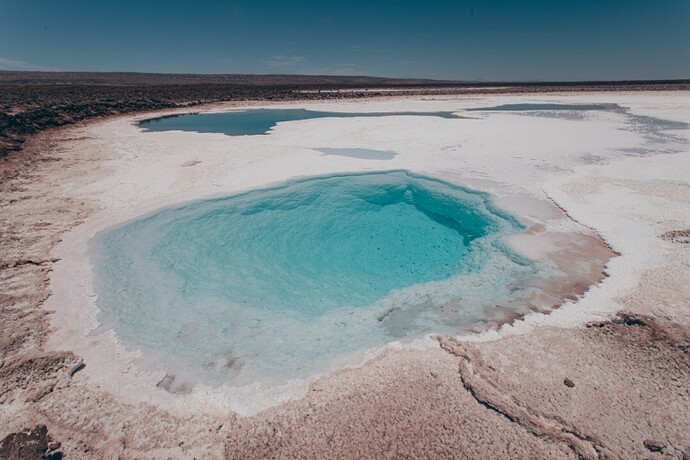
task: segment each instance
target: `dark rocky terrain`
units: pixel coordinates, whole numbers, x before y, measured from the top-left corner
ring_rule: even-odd
[[[0,157],[21,149],[27,137],[47,129],[66,125],[87,119],[132,112],[165,109],[218,102],[251,100],[280,101],[434,94],[494,94],[515,93],[614,90],[669,90],[690,89],[690,80],[679,81],[566,83],[477,83],[353,76],[253,75],[221,75],[61,72],[28,72],[0,71]]]
[[[60,443],[53,439],[45,425],[39,425],[32,429],[27,429],[23,431],[9,434],[0,443],[0,458],[7,459],[20,459],[31,460],[35,459],[58,460],[63,459],[63,454],[59,451]]]

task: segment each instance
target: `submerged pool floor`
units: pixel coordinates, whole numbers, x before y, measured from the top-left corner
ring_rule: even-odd
[[[492,206],[488,195],[403,171],[319,177],[289,182],[277,187],[165,209],[104,232],[92,241],[100,316],[105,326],[112,326],[125,345],[142,350],[144,357],[169,373],[194,383],[241,385],[256,381],[304,377],[329,368],[339,357],[401,339],[418,337],[429,332],[462,332],[487,319],[495,305],[515,294],[507,286],[534,275],[536,267],[507,250],[501,240],[523,228],[515,219]]]

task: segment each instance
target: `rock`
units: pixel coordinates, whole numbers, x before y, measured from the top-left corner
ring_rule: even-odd
[[[58,441],[52,440],[54,441],[49,442],[48,444],[48,448],[53,451],[54,451],[60,448],[61,447],[61,443]]]
[[[570,379],[566,377],[563,382],[567,387],[572,388],[575,386],[575,383]]]
[[[663,452],[664,445],[660,442],[656,440],[652,440],[647,439],[643,443],[646,449],[652,452]]]
[[[48,433],[46,425],[38,425],[33,430],[27,429],[21,432],[11,433],[0,442],[0,458],[10,460],[39,460],[43,459],[52,460],[62,460],[63,454],[56,450],[60,446],[59,442],[54,441]]]
[[[690,228],[685,230],[680,230],[670,231],[665,233],[660,236],[661,239],[675,243],[684,244],[690,244]]]

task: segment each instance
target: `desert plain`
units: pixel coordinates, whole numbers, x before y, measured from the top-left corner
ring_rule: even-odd
[[[137,123],[145,118],[191,111],[186,106],[93,119],[30,136],[20,150],[0,159],[2,222],[0,276],[0,453],[8,456],[36,447],[41,455],[86,458],[690,458],[690,93],[685,90],[522,91],[503,94],[395,94],[357,99],[294,101],[211,101],[193,111],[222,111],[261,107],[301,108],[339,112],[452,112],[464,118],[401,117],[313,119],[279,124],[266,135],[237,137],[176,131],[144,132]],[[141,352],[120,342],[115,331],[99,327],[87,244],[97,232],[165,206],[230,194],[312,175],[403,169],[490,193],[497,205],[519,217],[527,229],[509,241],[518,252],[551,265],[560,275],[539,286],[541,294],[510,306],[468,334],[432,335],[361,352],[308,379],[234,386],[176,386],[164,369],[141,365]],[[507,104],[600,104],[606,109],[589,111],[475,111]],[[348,148],[390,152],[389,156],[369,158],[348,154]]]

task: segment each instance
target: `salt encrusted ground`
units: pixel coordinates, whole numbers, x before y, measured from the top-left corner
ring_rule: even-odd
[[[683,236],[690,227],[690,130],[656,131],[647,116],[690,123],[690,93],[640,93],[378,101],[309,105],[315,109],[349,111],[436,111],[521,102],[616,103],[631,110],[589,113],[582,119],[499,113],[470,113],[480,121],[407,118],[325,119],[279,125],[268,137],[229,138],[221,135],[178,133],[140,133],[128,117],[68,130],[35,141],[26,152],[3,163],[1,292],[0,437],[43,422],[71,457],[324,457],[491,457],[680,458],[690,454],[690,248]],[[195,389],[190,395],[177,395],[156,387],[164,373],[137,368],[133,353],[121,347],[112,333],[98,331],[84,250],[87,238],[102,228],[168,204],[261,186],[295,177],[334,172],[404,168],[493,192],[499,205],[523,217],[532,229],[512,243],[531,256],[547,258],[566,272],[563,279],[544,288],[544,297],[532,300],[535,308],[548,309],[556,298],[574,296],[597,278],[610,253],[595,237],[595,232],[621,255],[608,261],[606,278],[580,298],[547,315],[534,314],[503,328],[464,338],[439,337],[350,358],[346,363],[363,365],[281,388]],[[320,154],[322,148],[363,148],[397,152],[389,161]]]

